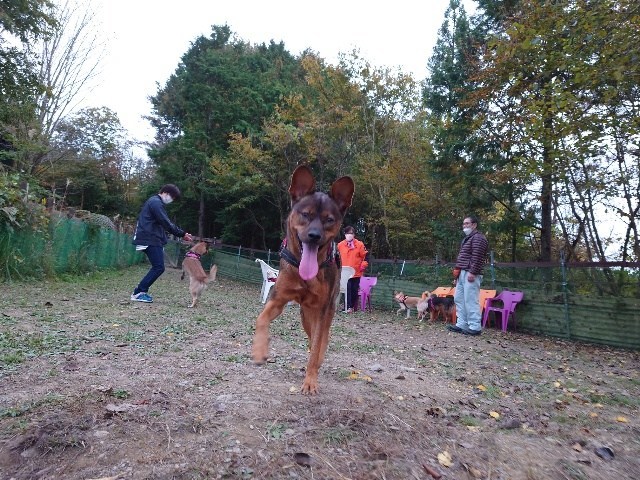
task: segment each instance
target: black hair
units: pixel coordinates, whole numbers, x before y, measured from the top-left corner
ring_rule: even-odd
[[[468,218],[473,224],[479,225],[479,221],[477,216],[473,215],[468,215],[464,218]]]
[[[178,200],[180,198],[181,194],[181,193],[179,189],[176,185],[172,184],[166,184],[160,188],[159,194],[166,193],[168,193],[174,200]]]
[[[348,225],[344,227],[343,232],[345,234],[350,233],[355,234],[355,230],[353,226],[349,225]]]

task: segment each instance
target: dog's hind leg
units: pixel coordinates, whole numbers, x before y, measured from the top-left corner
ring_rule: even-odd
[[[189,308],[194,308],[197,304],[202,293],[207,286],[205,283],[201,283],[193,281],[190,285],[190,291],[192,299],[192,302]]]

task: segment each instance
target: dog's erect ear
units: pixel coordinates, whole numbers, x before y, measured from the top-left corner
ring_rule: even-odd
[[[292,205],[299,201],[302,198],[307,195],[315,192],[316,183],[312,173],[309,167],[305,165],[301,165],[296,168],[292,175],[289,191],[291,197]]]
[[[351,177],[346,176],[338,179],[332,184],[331,188],[330,197],[335,201],[339,208],[342,215],[344,215],[346,211],[351,205],[355,187],[354,183]]]

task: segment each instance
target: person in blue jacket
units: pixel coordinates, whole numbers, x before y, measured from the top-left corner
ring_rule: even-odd
[[[144,251],[151,264],[151,268],[131,294],[131,301],[150,303],[154,301],[148,292],[150,287],[164,272],[164,246],[168,241],[166,231],[189,242],[194,238],[182,229],[171,222],[164,206],[180,198],[180,191],[178,187],[172,184],[166,184],[160,189],[158,194],[152,196],[144,204],[138,218],[132,242],[138,251]]]

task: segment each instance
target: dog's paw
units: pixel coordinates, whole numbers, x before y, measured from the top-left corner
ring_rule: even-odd
[[[254,346],[253,350],[252,351],[252,359],[254,364],[258,365],[262,365],[267,362],[268,358],[268,355],[266,349],[258,348]]]
[[[317,380],[312,380],[305,378],[305,379],[302,386],[300,391],[304,395],[314,395],[318,393],[319,391]]]

